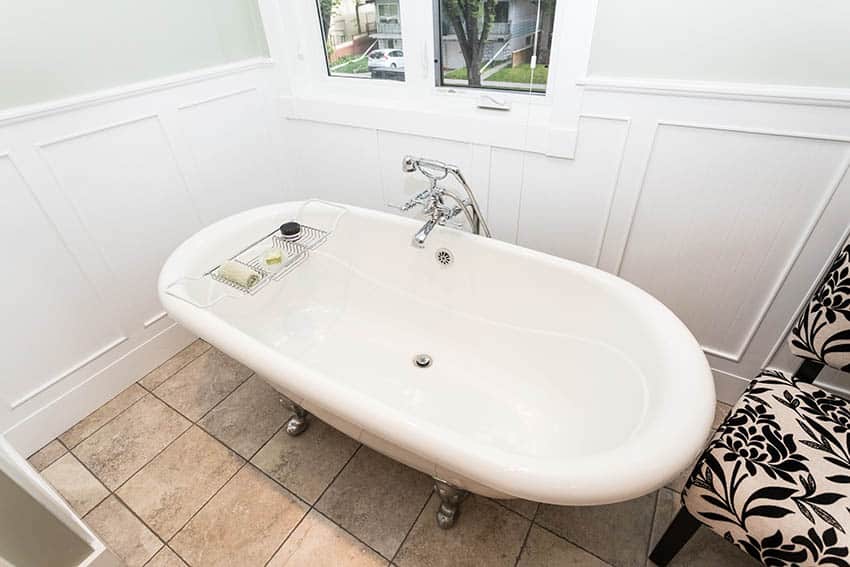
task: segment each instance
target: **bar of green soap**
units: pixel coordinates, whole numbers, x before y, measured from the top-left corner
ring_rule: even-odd
[[[269,266],[282,264],[283,258],[283,252],[281,249],[273,248],[265,252],[264,256],[264,260],[265,264]]]

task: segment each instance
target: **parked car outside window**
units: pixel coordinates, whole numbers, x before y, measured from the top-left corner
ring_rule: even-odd
[[[403,75],[404,69],[404,55],[402,50],[398,49],[377,49],[369,54],[368,63],[368,68],[374,79],[382,75],[399,74]]]

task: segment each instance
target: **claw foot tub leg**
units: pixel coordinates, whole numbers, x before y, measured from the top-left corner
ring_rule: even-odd
[[[469,492],[453,486],[445,482],[435,478],[435,488],[440,499],[441,503],[436,515],[438,526],[443,529],[449,529],[454,525],[459,511],[459,504],[468,496]]]
[[[307,429],[309,424],[308,419],[309,414],[305,409],[298,405],[293,403],[292,408],[295,414],[286,422],[285,429],[287,434],[294,437],[299,435]]]

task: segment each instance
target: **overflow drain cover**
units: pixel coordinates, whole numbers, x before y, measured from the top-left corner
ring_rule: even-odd
[[[420,368],[425,368],[430,367],[433,361],[430,355],[426,354],[419,354],[414,357],[413,361],[416,366]]]

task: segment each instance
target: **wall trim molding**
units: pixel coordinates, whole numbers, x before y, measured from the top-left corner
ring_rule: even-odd
[[[646,78],[597,76],[589,75],[578,80],[577,85],[589,91],[671,96],[678,96],[788,104],[815,106],[850,107],[850,88],[815,87],[805,86],[684,80]]]
[[[70,368],[39,386],[18,399],[11,402],[10,407],[14,410],[50,388],[116,348],[128,340],[126,336],[116,338],[106,345],[75,364]]]
[[[281,96],[278,101],[283,119],[338,125],[369,130],[377,130],[515,150],[539,154],[562,159],[574,159],[579,129],[552,124],[550,120],[536,119],[529,122],[523,119],[530,114],[523,109],[512,113],[484,110],[471,113],[459,112],[457,107],[436,108],[423,103],[411,102],[388,107],[387,101],[374,102],[361,100],[344,101],[326,98]],[[462,99],[451,102],[472,105],[469,100]],[[390,103],[398,103],[394,98]]]
[[[52,401],[10,426],[6,431],[0,432],[18,452],[24,455],[30,455],[52,439],[149,372],[192,342],[196,337],[175,323],[170,325],[131,349],[120,357]]]
[[[0,127],[23,121],[30,120],[114,101],[134,96],[151,93],[234,74],[242,73],[253,70],[272,67],[275,63],[270,57],[259,57],[168,76],[147,81],[138,82],[57,100],[16,107],[0,112]]]

